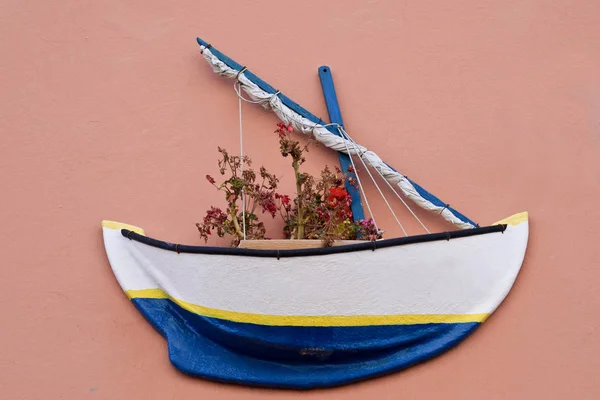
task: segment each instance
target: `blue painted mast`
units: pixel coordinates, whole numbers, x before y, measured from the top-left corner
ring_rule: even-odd
[[[435,196],[427,191],[415,182],[404,176],[414,187],[418,194],[433,204],[448,210],[456,217],[462,221],[475,226],[479,225],[454,209],[448,204],[443,202]],[[279,92],[278,96],[282,103],[295,112],[314,123],[325,125],[327,124],[283,94]],[[242,70],[244,67],[224,54],[202,39],[198,37],[196,42],[201,46],[208,47],[213,55],[231,68],[238,71]],[[278,92],[277,90],[247,69],[243,72],[247,78],[267,93],[274,94]],[[335,135],[339,133],[335,127],[331,126],[325,128]],[[396,170],[387,164],[391,169]]]
[[[324,96],[329,116],[330,122],[338,124],[343,128],[343,121],[332,76],[331,69],[327,66],[321,66],[319,69],[319,75]],[[352,165],[349,155],[338,151],[340,164],[342,171],[347,174],[346,187],[352,199],[351,208],[354,221],[359,221],[364,219],[364,211],[362,205],[362,201],[359,189],[349,182],[351,177],[356,183],[356,177],[354,172],[347,172]],[[341,136],[339,132],[336,132],[337,136]]]

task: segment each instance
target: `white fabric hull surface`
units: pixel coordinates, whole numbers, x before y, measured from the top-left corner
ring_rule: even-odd
[[[287,317],[294,316],[327,317],[332,316],[463,315],[492,313],[510,290],[522,264],[528,239],[528,222],[524,220],[516,226],[509,225],[504,232],[481,235],[442,241],[419,243],[380,249],[309,257],[271,258],[201,254],[180,254],[128,239],[109,225],[103,228],[107,254],[114,273],[124,291],[159,290],[167,293],[169,297],[221,313],[257,314]]]
[[[456,232],[469,236],[440,239],[439,235],[432,241],[394,243],[388,247],[360,250],[337,248],[328,254],[267,256],[259,250],[183,246],[147,238],[140,228],[109,221],[103,221],[105,247],[111,267],[121,287],[137,308],[167,340],[171,363],[184,373],[213,380],[260,386],[301,389],[342,385],[398,371],[437,356],[463,340],[485,321],[507,296],[521,268],[528,240],[528,214],[522,213],[500,222],[498,226]]]

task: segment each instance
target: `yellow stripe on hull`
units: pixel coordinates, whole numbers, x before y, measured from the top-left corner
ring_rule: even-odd
[[[492,225],[500,225],[504,224],[512,226],[516,226],[524,222],[528,221],[528,212],[524,212],[516,214],[495,223]]]
[[[193,304],[170,296],[161,289],[145,289],[143,290],[129,290],[125,293],[131,299],[139,298],[152,299],[170,299],[181,307],[191,312],[202,316],[221,319],[235,322],[274,326],[362,326],[385,325],[407,325],[437,323],[461,323],[484,322],[489,315],[488,313],[468,314],[411,314],[389,315],[364,315],[342,316],[293,316],[258,314],[221,310]]]
[[[102,227],[110,229],[117,230],[126,229],[132,231],[141,235],[145,235],[145,233],[143,229],[135,226],[118,222],[114,221],[103,220],[102,223]]]

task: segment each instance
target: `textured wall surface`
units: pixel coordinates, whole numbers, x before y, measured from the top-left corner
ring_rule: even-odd
[[[222,2],[194,1],[6,1],[0,3],[0,114],[1,250],[0,399],[290,399],[435,398],[456,399],[596,399],[600,397],[599,288],[600,161],[600,8],[598,1],[440,1],[266,1]],[[150,236],[187,244],[202,244],[193,225],[210,205],[222,202],[203,177],[216,172],[217,145],[236,151],[238,143],[237,101],[231,83],[214,75],[199,55],[195,37],[201,36],[317,115],[327,116],[316,69],[324,63],[332,68],[347,129],[361,144],[480,224],[488,224],[520,211],[530,211],[531,238],[523,269],[505,303],[480,329],[459,347],[432,361],[398,374],[343,388],[303,393],[235,387],[189,378],[177,372],[168,362],[165,343],[126,299],[110,270],[103,247],[100,220],[111,219],[142,226]],[[244,106],[245,150],[257,163],[279,171],[286,191],[292,191],[292,168],[279,155],[273,132],[275,117],[256,106]],[[389,238],[400,233],[372,186],[367,187],[375,213]],[[315,172],[326,163],[337,164],[337,156],[321,148],[310,151],[306,169]],[[422,217],[435,231],[448,228],[431,216]],[[411,234],[421,233],[404,211]]]

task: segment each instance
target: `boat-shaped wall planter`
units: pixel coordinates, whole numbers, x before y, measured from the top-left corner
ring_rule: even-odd
[[[426,208],[436,207],[440,214],[461,229],[452,231],[320,248],[280,249],[231,248],[175,244],[150,237],[140,228],[113,221],[103,221],[104,243],[110,264],[119,284],[138,310],[167,340],[169,357],[173,365],[184,373],[212,380],[256,386],[302,389],[338,386],[398,371],[432,358],[452,348],[468,336],[494,312],[510,291],[522,265],[528,241],[528,215],[523,212],[484,227],[478,226],[397,172],[394,182],[409,199]],[[222,75],[245,76],[270,96],[279,94],[255,76],[199,39],[205,59],[213,60]],[[294,113],[304,118],[313,116],[294,103],[304,114]]]

